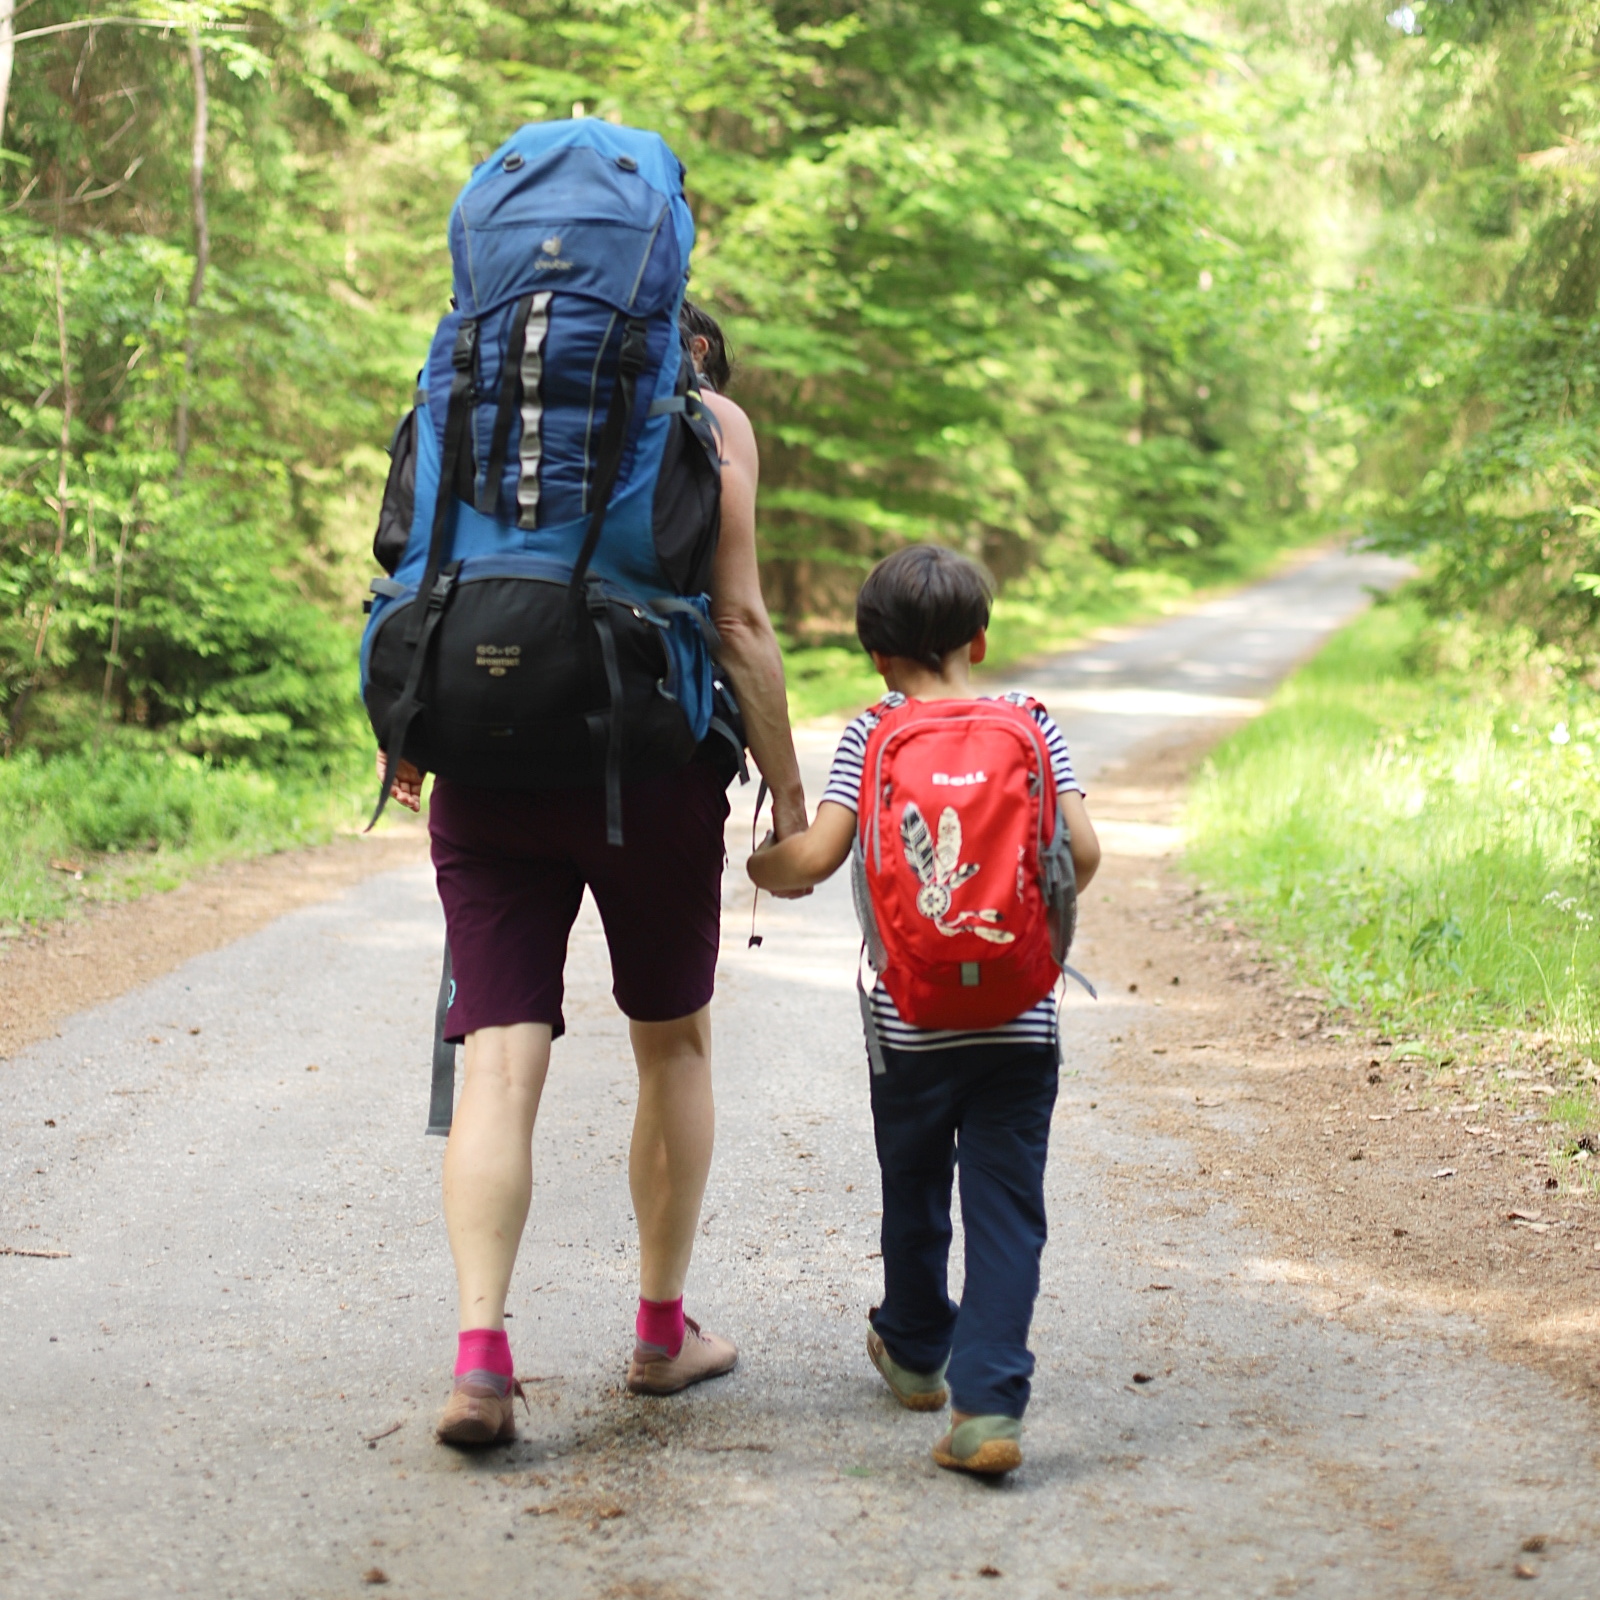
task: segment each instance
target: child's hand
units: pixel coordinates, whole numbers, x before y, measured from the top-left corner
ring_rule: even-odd
[[[763,867],[772,863],[764,863],[761,858],[768,857],[780,847],[774,831],[769,829],[758,847],[747,860],[747,873],[758,888],[764,888],[776,898],[797,899],[810,895],[813,891],[810,886],[795,888],[774,888],[762,879],[768,876]]]
[[[402,758],[397,766],[395,778],[390,790],[392,798],[398,803],[416,813],[420,812],[422,773],[414,764]],[[376,752],[376,770],[381,783],[387,772],[387,754],[381,749]]]

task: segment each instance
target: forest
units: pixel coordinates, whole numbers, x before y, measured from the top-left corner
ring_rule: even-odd
[[[1458,971],[1451,1004],[1522,1016],[1534,1002],[1587,1018],[1593,961],[1576,910],[1600,863],[1600,817],[1591,776],[1600,566],[1600,2],[1275,0],[867,0],[609,0],[605,3],[77,3],[0,0],[0,823],[10,844],[0,915],[19,927],[92,890],[48,865],[103,851],[145,859],[104,880],[110,894],[166,862],[263,847],[348,824],[369,751],[353,665],[385,450],[449,291],[445,217],[470,167],[522,121],[590,115],[658,129],[684,160],[699,236],[690,292],[725,323],[763,456],[760,548],[800,713],[851,704],[868,685],[850,633],[850,597],[867,564],[900,543],[933,538],[983,558],[1000,582],[997,655],[1009,662],[1266,568],[1286,548],[1356,534],[1419,563],[1404,600],[1368,619],[1378,641],[1285,693],[1315,700],[1314,739],[1286,739],[1287,704],[1218,755],[1195,795],[1195,862],[1370,1004],[1410,1005]],[[1346,818],[1315,812],[1316,774],[1357,762],[1400,820],[1431,819],[1374,882]],[[1577,931],[1560,974],[1514,950]],[[1509,927],[1496,898],[1511,872],[1531,923]]]

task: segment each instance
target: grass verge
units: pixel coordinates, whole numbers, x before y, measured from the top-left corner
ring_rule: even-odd
[[[1593,910],[1600,871],[1600,700],[1549,673],[1521,638],[1477,635],[1464,623],[1431,623],[1414,601],[1377,605],[1282,687],[1265,714],[1220,747],[1200,773],[1188,807],[1189,865],[1222,902],[1214,909],[1243,913],[1334,1003],[1393,1035],[1394,1054],[1415,1057],[1435,1073],[1470,1077],[1485,1094],[1541,1112],[1572,1184],[1591,1188],[1600,1123],[1595,1058],[1600,1052],[1600,927]]]
[[[99,752],[67,752],[44,759],[27,750],[0,764],[0,938],[15,938],[25,927],[62,919],[84,904],[124,900],[177,885],[197,870],[221,860],[323,842],[356,818],[357,767],[335,777],[272,776],[244,768],[218,767],[181,753],[115,745]]]

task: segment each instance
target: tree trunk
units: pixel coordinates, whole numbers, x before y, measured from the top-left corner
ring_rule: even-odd
[[[195,264],[189,292],[183,382],[179,403],[176,446],[179,476],[183,473],[190,441],[190,391],[197,360],[196,320],[202,295],[209,254],[209,236],[204,184],[208,121],[208,102],[204,56],[197,27],[191,27],[189,35],[189,53],[194,89],[194,118],[191,166],[191,187],[195,248]]]
[[[4,754],[9,755],[20,733],[24,712],[41,682],[44,669],[43,657],[52,618],[58,602],[61,582],[61,563],[69,525],[69,462],[74,400],[70,377],[65,294],[61,260],[60,195],[58,182],[57,229],[54,248],[54,286],[61,382],[61,419],[59,440],[56,506],[57,528],[51,564],[51,587],[36,636],[31,676],[11,706],[4,739]]]
[[[109,643],[106,655],[101,699],[94,746],[97,755],[107,716],[115,669],[120,663],[119,657],[121,610],[124,572],[130,524],[129,518],[124,514],[114,567],[114,588],[112,622]]]
[[[0,0],[0,147],[4,144],[5,119],[14,60],[15,0]]]

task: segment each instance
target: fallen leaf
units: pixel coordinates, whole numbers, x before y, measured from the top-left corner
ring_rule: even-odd
[[[1367,1120],[1374,1122],[1378,1122],[1394,1120],[1394,1113],[1386,1113],[1384,1114],[1368,1114]]]
[[[315,1064],[311,1064],[306,1066],[305,1071],[309,1073],[317,1072],[320,1070],[319,1066]]]
[[[383,1569],[377,1567],[373,1567],[366,1570],[361,1576],[361,1580],[364,1584],[375,1585],[384,1585],[390,1581]]]
[[[1152,1375],[1142,1372],[1135,1372],[1132,1376],[1133,1382],[1137,1384],[1149,1384],[1152,1380]]]
[[[978,1569],[978,1575],[987,1578],[997,1578],[1002,1576],[1001,1570],[990,1564],[985,1564]]]
[[[1513,1566],[1513,1576],[1522,1579],[1531,1579],[1538,1576],[1538,1569],[1531,1564],[1519,1562]]]
[[[1398,1238],[1407,1236],[1408,1230],[1402,1227],[1394,1227],[1392,1230],[1393,1236]]]
[[[1457,1169],[1450,1167],[1445,1167],[1434,1172],[1433,1177],[1436,1179],[1442,1179],[1452,1177],[1456,1175]]]
[[[57,1124],[54,1118],[46,1118],[43,1125],[49,1128],[55,1128]]]
[[[1521,1550],[1525,1553],[1538,1553],[1545,1549],[1547,1542],[1547,1535],[1537,1534],[1525,1537],[1521,1543]]]
[[[198,1026],[191,1026],[188,1031],[190,1035],[199,1035],[202,1031],[201,1027],[197,1025]]]
[[[1197,1107],[1204,1108],[1214,1108],[1219,1107],[1224,1103],[1220,1100],[1206,1100],[1197,1097],[1196,1102]]]
[[[1542,1219],[1542,1213],[1538,1211],[1529,1211],[1514,1209],[1506,1214],[1508,1221],[1538,1222]]]
[[[1147,1287],[1147,1292],[1159,1292],[1168,1291],[1174,1288],[1172,1284],[1167,1283],[1151,1282]]]
[[[49,865],[52,870],[70,874],[81,874],[83,869],[82,864],[76,861],[64,859],[51,859]]]
[[[1364,1153],[1360,1148],[1349,1153],[1347,1159],[1352,1162],[1356,1161],[1360,1161],[1364,1159]]]

